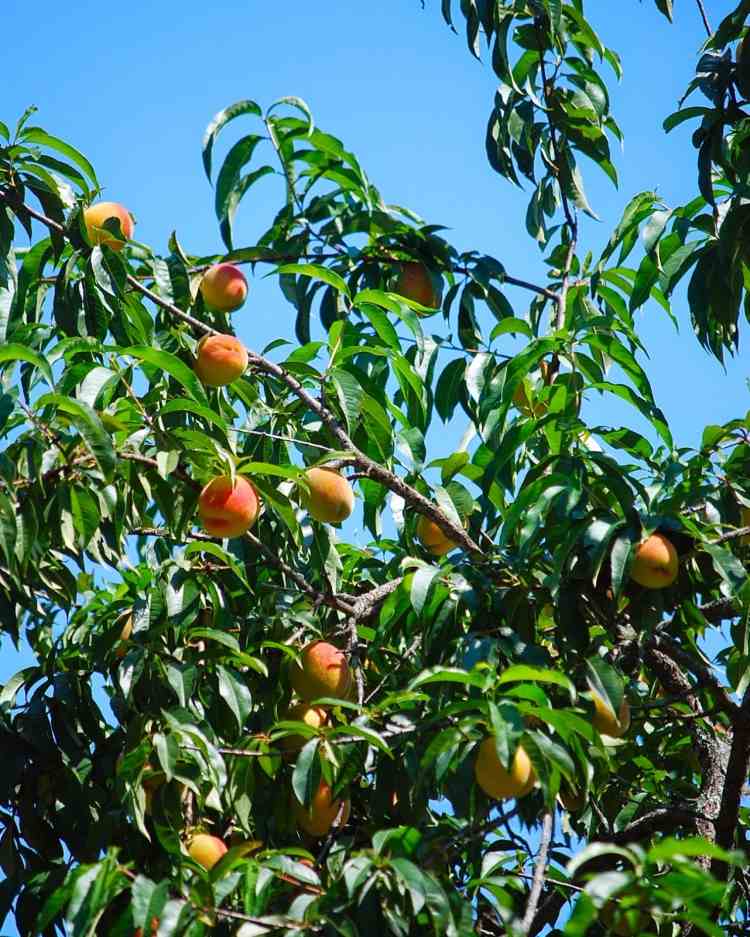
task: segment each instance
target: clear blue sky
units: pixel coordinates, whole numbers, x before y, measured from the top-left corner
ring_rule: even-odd
[[[387,201],[409,206],[429,221],[448,225],[448,237],[461,249],[475,248],[496,255],[513,275],[534,279],[544,276],[538,251],[522,227],[527,197],[491,172],[484,154],[484,130],[496,82],[490,68],[471,59],[462,36],[454,36],[441,21],[439,0],[385,0],[371,3],[331,0],[325,3],[177,2],[106,4],[41,0],[32,6],[13,0],[3,9],[3,87],[1,120],[11,124],[30,103],[40,108],[33,121],[74,144],[91,159],[110,199],[124,203],[137,217],[136,237],[163,251],[173,228],[189,252],[222,251],[211,191],[201,166],[200,143],[204,128],[215,112],[239,98],[252,97],[264,107],[282,95],[297,94],[308,102],[320,127],[342,138],[357,155]],[[585,222],[583,245],[600,249],[632,193],[655,187],[669,204],[681,204],[696,193],[695,155],[685,128],[665,137],[660,127],[692,76],[695,56],[704,34],[693,3],[676,3],[678,23],[671,27],[648,0],[589,0],[586,6],[603,40],[622,54],[625,76],[621,86],[612,85],[613,111],[625,133],[624,153],[613,147],[622,182],[618,192],[594,166],[584,166],[589,198],[603,222]],[[651,304],[638,316],[652,361],[646,364],[658,403],[666,412],[678,445],[696,445],[704,425],[743,416],[748,408],[747,367],[741,358],[728,362],[727,373],[697,345],[684,302],[678,302],[679,335],[659,308]],[[257,351],[275,336],[293,337],[293,311],[270,281],[253,283],[251,299],[233,320],[241,338]],[[279,194],[269,187],[252,193],[240,209],[234,238],[238,245],[251,243],[277,209]],[[608,402],[593,401],[587,414],[593,422],[640,424],[632,412]],[[0,645],[0,684],[22,663],[6,642]],[[734,4],[712,0],[709,12],[715,23]]]

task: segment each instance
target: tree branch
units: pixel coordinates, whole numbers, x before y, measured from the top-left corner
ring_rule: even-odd
[[[553,833],[554,811],[548,811],[543,818],[541,838],[531,887],[525,913],[521,923],[521,930],[523,934],[529,934],[533,922],[536,916],[546,871],[549,849]]]

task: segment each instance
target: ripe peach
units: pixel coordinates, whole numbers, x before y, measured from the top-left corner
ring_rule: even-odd
[[[299,828],[315,838],[322,838],[328,834],[337,818],[342,804],[342,800],[332,800],[332,789],[326,782],[322,781],[313,797],[310,807],[306,808],[295,799],[293,806],[295,818]],[[343,803],[343,810],[337,828],[344,827],[350,815],[350,802],[347,798]]]
[[[501,763],[496,752],[494,737],[489,736],[480,744],[475,765],[475,779],[486,794],[494,799],[519,798],[529,793],[534,785],[536,778],[530,759],[521,745],[517,746],[510,772]]]
[[[188,848],[188,852],[191,858],[209,871],[222,857],[228,850],[224,842],[217,837],[204,833],[200,833],[193,836],[190,840]]]
[[[354,494],[350,484],[339,472],[333,469],[322,467],[314,467],[306,471],[305,475],[310,491],[302,493],[302,500],[310,515],[318,521],[329,523],[340,523],[351,515],[354,505]]]
[[[198,502],[198,510],[201,522],[206,532],[212,536],[227,537],[238,537],[253,526],[258,515],[261,503],[256,491],[250,482],[240,476],[236,477],[233,486],[231,476],[218,476],[210,481],[202,490]]]
[[[442,556],[450,552],[459,545],[455,542],[450,540],[436,523],[425,516],[421,515],[417,523],[416,530],[416,535],[427,551],[436,556]]]
[[[307,701],[320,697],[348,698],[353,691],[353,679],[345,654],[331,644],[321,640],[315,640],[306,646],[301,652],[299,659],[292,664],[290,670],[290,683],[302,700]]]
[[[123,235],[128,239],[132,237],[134,229],[133,219],[127,210],[120,204],[113,202],[98,202],[86,208],[83,214],[88,239],[91,245],[105,245],[118,252],[124,247],[125,241],[119,239],[104,227],[105,222],[112,219],[118,221]]]
[[[670,586],[677,579],[679,562],[677,552],[669,539],[660,533],[654,533],[639,545],[636,550],[630,573],[631,578],[636,582],[647,588],[656,589]]]
[[[592,697],[595,709],[592,719],[592,724],[600,734],[616,738],[622,737],[630,727],[630,708],[627,699],[623,697],[617,717],[613,710],[598,693],[592,690]]]
[[[416,262],[407,262],[402,265],[396,284],[395,292],[404,297],[431,309],[439,308],[440,302],[428,270],[423,264]]]
[[[129,614],[124,623],[121,630],[119,642],[115,648],[115,655],[121,660],[127,652],[127,643],[132,633],[133,625],[133,621],[132,614]]]
[[[311,706],[303,702],[290,707],[285,717],[286,720],[301,721],[312,728],[317,729],[330,723],[327,710],[320,706]],[[285,758],[290,758],[303,747],[309,737],[298,734],[282,737],[279,743],[281,748],[285,753]]]
[[[243,374],[248,365],[248,354],[242,343],[235,337],[231,335],[206,335],[199,341],[197,348],[197,353],[194,369],[199,379],[206,385],[213,387],[223,386],[231,383]]]
[[[242,306],[246,299],[248,291],[248,283],[242,271],[236,266],[230,263],[220,263],[212,266],[207,270],[201,280],[199,288],[205,302],[210,307],[222,312],[231,312]]]

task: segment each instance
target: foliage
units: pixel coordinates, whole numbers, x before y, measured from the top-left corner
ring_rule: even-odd
[[[486,134],[488,162],[500,176],[531,191],[525,227],[544,255],[543,283],[521,281],[489,254],[456,251],[437,226],[385,201],[354,154],[317,125],[302,99],[287,97],[267,108],[247,99],[221,110],[206,130],[202,151],[226,254],[195,256],[173,234],[166,255],[134,240],[121,252],[88,243],[82,213],[100,189],[93,167],[76,148],[31,123],[32,109],[0,135],[0,617],[5,634],[31,647],[37,661],[0,689],[0,747],[7,761],[0,783],[0,915],[12,908],[20,933],[121,934],[204,934],[473,934],[604,933],[608,913],[643,909],[642,930],[661,935],[744,932],[749,888],[742,864],[748,816],[741,799],[750,757],[750,660],[747,582],[750,448],[747,418],[706,428],[698,452],[677,446],[652,392],[633,313],[652,299],[672,315],[671,297],[684,282],[698,339],[718,358],[738,348],[740,311],[750,316],[749,1],[743,0],[708,37],[688,92],[704,98],[665,119],[667,132],[696,119],[697,195],[688,205],[669,208],[652,191],[635,194],[599,258],[582,251],[582,215],[594,216],[580,167],[584,156],[617,183],[609,142],[622,136],[610,108],[607,81],[621,74],[619,57],[599,39],[579,0],[442,1],[447,24],[465,26],[469,50],[487,57],[499,81]],[[205,388],[192,371],[197,342],[205,332],[229,330],[228,319],[206,307],[198,287],[206,267],[219,259],[274,273],[295,314],[295,336],[249,352],[249,370],[226,388]],[[301,646],[320,635],[347,650],[357,698],[328,700],[332,722],[316,728],[289,719],[289,667]],[[371,542],[364,548],[306,515],[304,468],[317,463],[350,470]],[[256,528],[224,542],[195,529],[201,485],[222,474],[248,476],[265,504]],[[489,800],[473,780],[474,751],[488,733],[506,767],[522,742],[539,783],[510,809]],[[636,546],[656,529],[671,538],[680,556],[679,577],[668,589],[646,590],[628,578]],[[322,778],[352,803],[349,822],[316,842],[297,832],[291,797],[309,804]],[[255,245],[236,246],[232,222],[260,184],[279,187],[280,209]],[[639,428],[586,424],[584,402],[596,393],[630,403]],[[433,310],[396,291],[406,261],[422,263],[443,295]],[[621,740],[604,738],[592,727],[592,689],[616,712],[627,698],[633,725]],[[208,830],[232,847],[210,872],[187,856],[186,840],[194,829]],[[439,560],[415,536],[420,515],[433,521],[458,548]],[[439,450],[440,427],[461,413],[472,429],[458,452]],[[717,661],[701,649],[723,619],[732,623]],[[245,128],[214,172],[214,146],[240,126]],[[282,757],[289,734],[306,740],[296,758]],[[582,810],[560,809],[557,795],[582,795]],[[672,0],[655,0],[671,20]]]

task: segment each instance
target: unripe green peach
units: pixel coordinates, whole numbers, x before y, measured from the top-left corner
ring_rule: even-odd
[[[240,268],[230,263],[220,263],[212,266],[206,271],[200,283],[199,289],[207,306],[222,312],[230,312],[234,311],[243,305],[248,293],[248,283]]]

